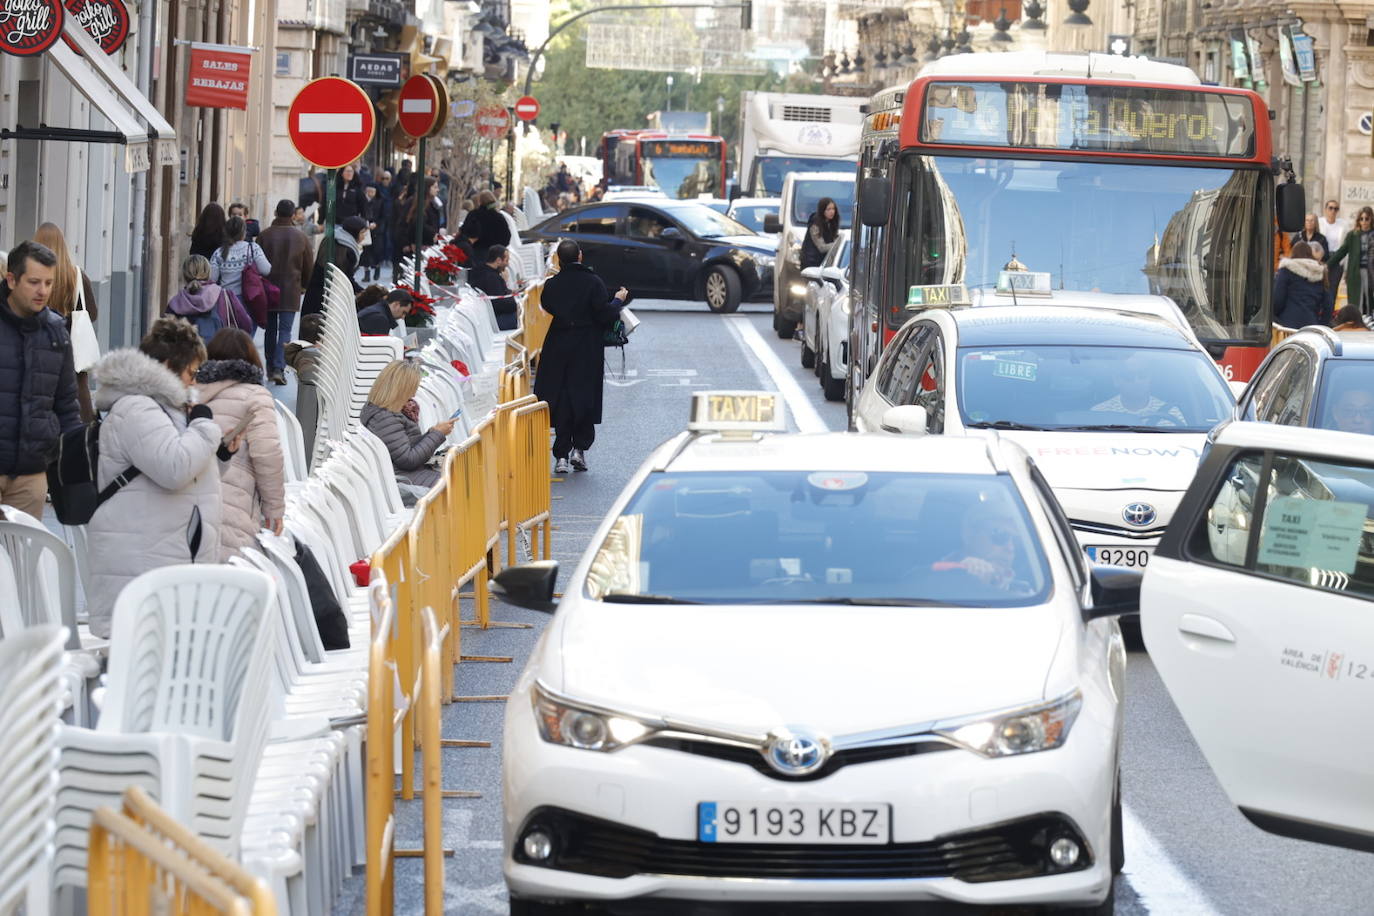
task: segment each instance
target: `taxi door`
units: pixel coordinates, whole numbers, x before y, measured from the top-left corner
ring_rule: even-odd
[[[1374,852],[1374,544],[1374,464],[1368,436],[1254,423],[1233,423],[1222,428],[1144,575],[1140,626],[1152,660],[1204,754],[1233,803],[1259,828],[1287,836]]]

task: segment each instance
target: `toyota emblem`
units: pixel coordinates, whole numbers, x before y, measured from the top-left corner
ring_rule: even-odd
[[[1151,504],[1140,502],[1135,502],[1124,507],[1122,514],[1124,521],[1129,525],[1135,527],[1146,527],[1154,523],[1157,518],[1157,511]]]
[[[780,773],[789,776],[802,776],[816,771],[828,761],[830,754],[830,745],[825,739],[801,733],[786,731],[770,735],[764,755],[771,767]]]

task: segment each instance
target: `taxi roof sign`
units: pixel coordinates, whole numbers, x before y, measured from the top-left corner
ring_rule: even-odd
[[[785,406],[779,392],[745,390],[713,390],[694,392],[688,430],[699,432],[745,431],[750,432],[785,432],[787,428]]]
[[[927,308],[941,308],[972,304],[967,289],[963,284],[952,284],[948,285],[914,285],[909,288],[906,309],[911,310]]]
[[[1014,270],[1001,270],[999,274],[995,292],[1000,296],[1013,295],[1040,297],[1053,297],[1051,273]]]

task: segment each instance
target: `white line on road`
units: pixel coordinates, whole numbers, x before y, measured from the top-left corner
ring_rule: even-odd
[[[791,375],[748,318],[736,315],[726,317],[727,326],[741,344],[747,347],[756,357],[786,401],[799,431],[805,433],[828,432],[829,428],[814,406],[806,396],[797,380]]]
[[[298,132],[303,133],[362,133],[362,114],[354,112],[337,113],[301,112],[298,117]]]
[[[1130,809],[1123,806],[1122,821],[1126,863],[1123,871],[1131,886],[1150,912],[1182,916],[1215,916],[1218,911],[1211,906],[1202,892],[1182,874],[1172,860]]]

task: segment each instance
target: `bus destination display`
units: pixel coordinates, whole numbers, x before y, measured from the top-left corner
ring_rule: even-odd
[[[1163,154],[1244,159],[1254,155],[1256,139],[1253,108],[1248,97],[1199,91],[1106,85],[1082,85],[1029,82],[935,82],[927,87],[919,141],[923,144]]]
[[[655,141],[641,141],[641,154],[648,157],[713,157],[719,154],[718,147],[713,142],[699,141],[690,141],[657,140]]]

